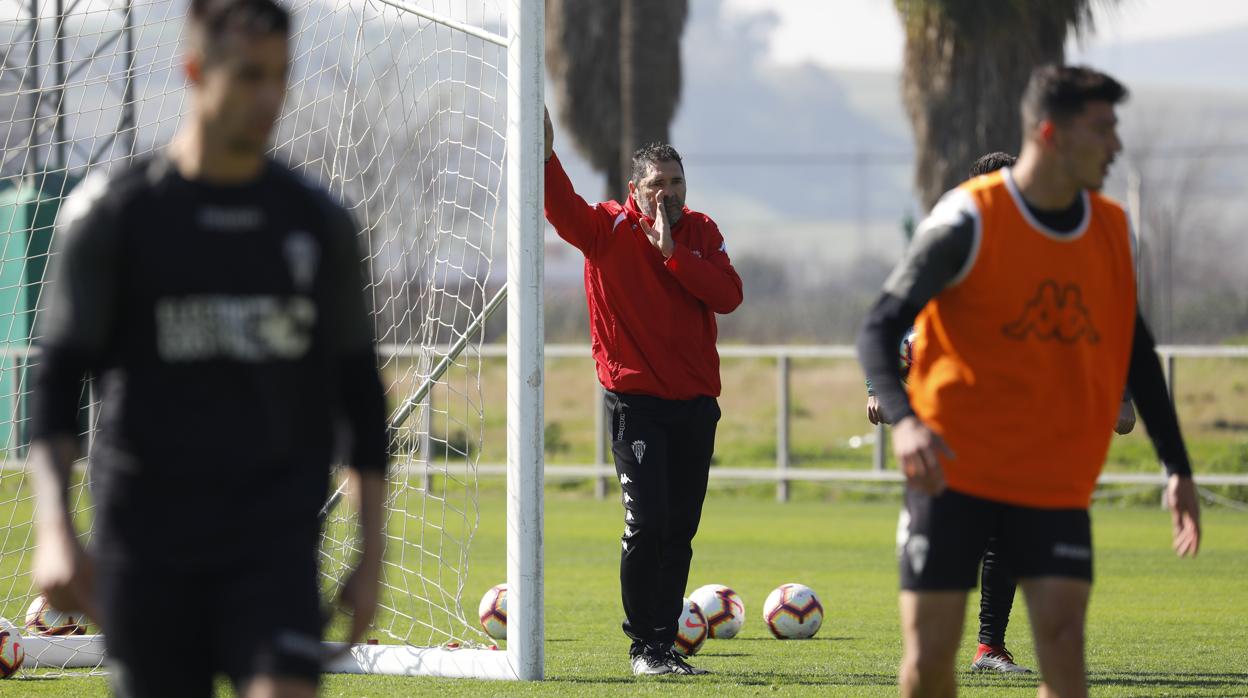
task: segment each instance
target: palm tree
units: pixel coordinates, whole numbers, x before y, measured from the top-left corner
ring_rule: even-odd
[[[915,184],[925,208],[930,209],[942,194],[961,182],[974,159],[989,151],[1015,152],[1022,140],[1019,102],[1031,71],[1038,65],[1064,62],[1064,46],[1070,31],[1080,35],[1092,29],[1092,0],[894,0],[906,34],[902,87],[903,98],[913,127],[918,154]],[[1111,5],[1119,0],[1100,0]]]
[[[575,145],[596,170],[607,174],[607,198],[618,198],[626,195],[632,152],[645,143],[670,140],[670,125],[678,105],[681,85],[680,39],[688,11],[687,0],[546,0],[546,62],[559,103],[559,120],[568,127]]]

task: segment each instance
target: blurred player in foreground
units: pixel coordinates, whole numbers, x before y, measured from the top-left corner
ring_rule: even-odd
[[[387,458],[385,407],[364,298],[355,227],[348,213],[321,191],[264,155],[287,87],[289,16],[271,0],[193,0],[188,20],[184,65],[193,103],[169,149],[84,181],[59,212],[57,262],[43,326],[42,352],[34,394],[32,462],[39,497],[34,581],[57,609],[85,610],[104,628],[112,690],[120,696],[212,696],[214,676],[224,673],[245,696],[314,696],[324,658],[317,564],[321,511],[328,489],[337,421],[350,428],[353,488],[360,499],[362,557],[343,587],[341,601],[354,612],[352,640],[359,638],[375,614],[383,543],[381,525]],[[67,494],[78,449],[77,419],[82,377],[89,372],[99,381],[103,407],[92,454],[94,529],[90,554],[78,542]]]

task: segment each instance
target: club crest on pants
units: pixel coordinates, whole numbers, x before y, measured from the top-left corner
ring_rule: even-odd
[[[631,443],[632,450],[638,463],[641,465],[646,447],[645,441],[638,440]]]
[[[905,551],[912,569],[916,575],[921,575],[925,565],[926,559],[930,546],[927,536],[919,534],[911,535],[905,546]]]

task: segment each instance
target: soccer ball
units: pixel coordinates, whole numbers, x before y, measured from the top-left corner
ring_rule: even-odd
[[[771,592],[767,598],[763,608],[763,617],[773,635],[780,639],[806,639],[814,636],[821,627],[823,619],[823,608],[813,589],[801,584],[791,583],[782,585]]]
[[[86,620],[82,614],[63,612],[51,606],[43,595],[39,595],[32,602],[28,608],[25,620],[26,629],[33,634],[45,636],[58,636],[81,635],[86,633]]]
[[[903,381],[907,379],[911,366],[913,365],[915,353],[915,345],[919,336],[917,329],[912,327],[907,331],[902,340],[899,349],[900,370]]]
[[[726,585],[709,584],[698,588],[691,594],[690,599],[698,605],[704,614],[708,627],[708,637],[712,639],[731,639],[739,633],[745,618],[745,611],[743,603],[738,594]]]
[[[6,619],[0,618],[0,679],[6,679],[16,674],[24,662],[25,654],[20,634],[15,626]]]
[[[508,585],[504,583],[495,586],[488,590],[481,599],[479,606],[479,620],[486,633],[492,638],[498,640],[505,640],[507,636],[507,603]]]
[[[673,646],[675,652],[683,656],[691,656],[697,653],[707,638],[707,624],[706,619],[698,604],[688,598],[683,598],[683,609],[678,621],[677,634]]]

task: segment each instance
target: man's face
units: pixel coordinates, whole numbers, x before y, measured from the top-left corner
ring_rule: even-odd
[[[1113,105],[1106,101],[1095,101],[1087,104],[1082,112],[1055,128],[1054,148],[1068,176],[1082,188],[1093,190],[1101,189],[1107,176],[1109,168],[1117,154],[1123,149],[1117,133],[1117,119]]]
[[[203,64],[199,72],[197,102],[198,112],[208,127],[233,154],[264,153],[274,125],[279,117],[285,92],[288,66],[288,40],[280,34],[252,35],[237,32],[223,40],[222,57],[211,63]]]
[[[686,198],[686,184],[682,165],[673,159],[656,162],[648,162],[645,174],[639,182],[630,182],[629,187],[642,213],[651,218],[655,218],[657,211],[655,205],[656,198],[660,193],[664,193],[664,202],[669,221],[674,224],[678,221],[682,214]]]

